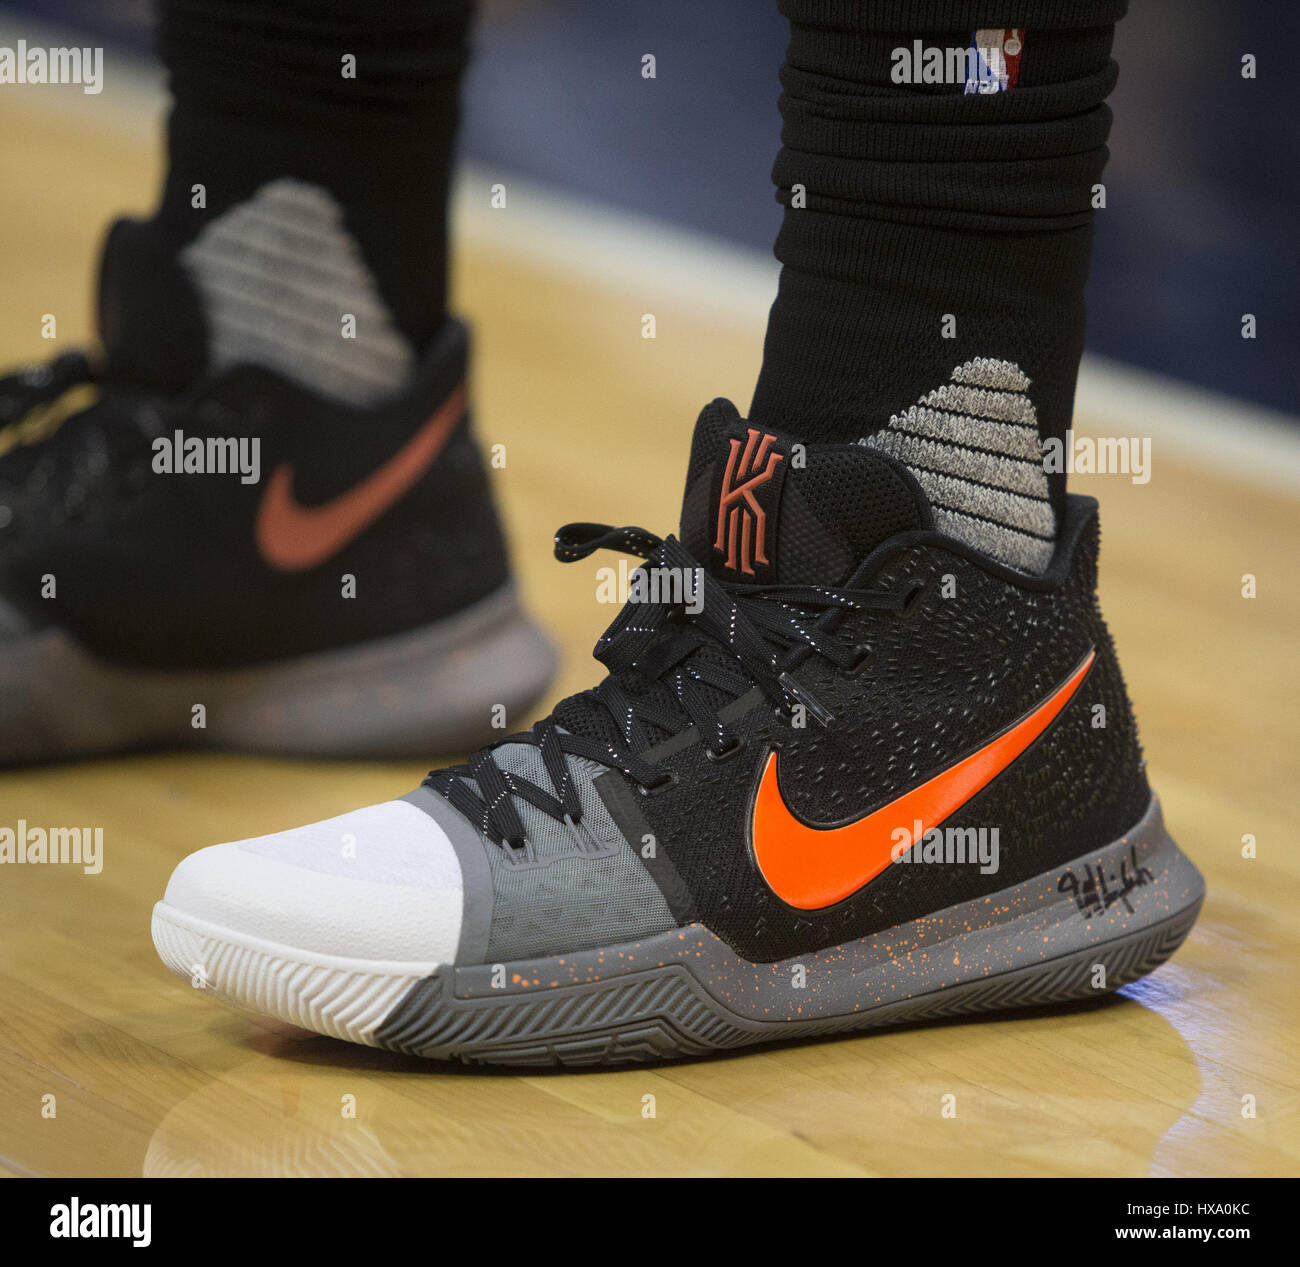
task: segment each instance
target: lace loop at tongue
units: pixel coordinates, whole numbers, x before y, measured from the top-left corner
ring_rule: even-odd
[[[632,526],[615,529],[607,525],[588,523],[572,523],[563,526],[555,533],[554,548],[555,557],[562,562],[576,562],[601,549],[615,549],[648,559],[652,553],[662,545],[661,539],[644,529]]]

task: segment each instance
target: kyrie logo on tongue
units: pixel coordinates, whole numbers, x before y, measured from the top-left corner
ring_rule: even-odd
[[[749,427],[743,437],[731,436],[726,439],[727,450],[725,463],[719,461],[715,478],[714,501],[717,511],[714,551],[723,556],[723,566],[740,578],[761,581],[774,579],[777,521],[788,454],[781,450],[781,443],[776,435]]]

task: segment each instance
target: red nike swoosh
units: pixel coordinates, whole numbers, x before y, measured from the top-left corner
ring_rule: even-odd
[[[305,507],[297,502],[292,491],[294,466],[285,462],[274,470],[257,512],[254,531],[257,548],[269,566],[283,572],[301,571],[317,566],[346,546],[406,494],[431,466],[466,410],[466,389],[462,383],[398,452],[345,493],[319,506]]]
[[[1069,677],[1026,715],[976,751],[885,806],[850,823],[833,828],[818,828],[801,822],[791,814],[780,791],[776,752],[770,753],[756,795],[752,818],[752,839],[755,858],[766,882],[779,899],[800,910],[814,910],[833,905],[856,892],[890,866],[899,828],[906,833],[907,847],[962,807],[1016,759],[1041,735],[1074,695],[1094,662],[1096,651],[1091,649]]]

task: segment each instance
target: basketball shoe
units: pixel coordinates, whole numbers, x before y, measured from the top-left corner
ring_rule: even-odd
[[[467,413],[465,329],[451,319],[401,389],[368,409],[342,403],[258,365],[210,366],[204,310],[190,276],[151,237],[149,226],[123,220],[110,233],[101,271],[100,324],[106,355],[100,367],[78,352],[0,380],[0,764],[89,755],[157,745],[182,745],[301,755],[391,756],[465,749],[491,736],[492,705],[527,708],[549,682],[554,660],[548,643],[523,614],[511,584],[506,550]]]
[[[747,425],[727,401],[706,407],[695,430],[679,537],[661,540],[641,529],[572,523],[556,534],[557,557],[573,563],[606,546],[641,557],[627,604],[595,648],[609,675],[595,689],[562,701],[550,718],[430,777],[410,795],[300,829],[200,850],[179,864],[153,917],[154,944],[173,972],[233,1003],[333,1036],[422,1056],[519,1065],[606,1063],[715,1052],[753,1043],[1096,996],[1150,972],[1179,946],[1204,896],[1201,876],[1167,834],[1147,779],[1125,687],[1095,597],[1099,517],[1093,499],[1070,497],[1041,575],[1008,565],[995,554],[1024,552],[1011,514],[982,552],[963,539],[908,466],[878,444],[808,445]],[[999,519],[993,498],[979,530]]]

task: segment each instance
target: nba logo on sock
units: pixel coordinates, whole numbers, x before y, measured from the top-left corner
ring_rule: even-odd
[[[1005,29],[980,29],[972,32],[964,92],[986,94],[1008,91],[1017,84],[1024,39],[1024,28]]]
[[[769,580],[774,578],[777,517],[788,455],[779,448],[778,436],[750,427],[742,438],[734,435],[726,438],[726,459],[718,463],[714,495],[716,510],[716,533],[712,549],[723,556],[723,567],[745,579]]]

